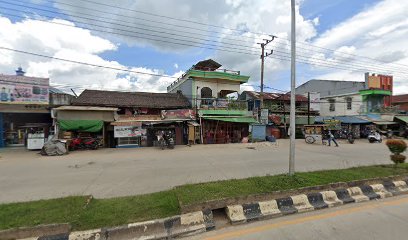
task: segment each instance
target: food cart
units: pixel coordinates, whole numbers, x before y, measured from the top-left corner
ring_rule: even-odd
[[[316,142],[322,142],[322,144],[325,144],[324,139],[324,133],[326,129],[327,131],[327,125],[305,125],[304,128],[305,142],[309,144],[312,144]]]

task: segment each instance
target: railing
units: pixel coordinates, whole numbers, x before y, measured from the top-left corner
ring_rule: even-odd
[[[196,98],[198,99],[193,99],[193,105],[196,105],[198,108],[203,109],[226,109],[243,110],[247,110],[248,108],[248,102],[246,101],[235,100],[231,99],[221,98]]]
[[[191,70],[205,71],[212,72],[222,72],[236,75],[240,75],[240,71],[237,71],[225,69],[221,69],[205,68],[196,67],[194,64],[193,66],[184,73],[172,83],[167,87],[168,92],[172,87],[173,87],[178,84],[181,80],[185,78],[185,77],[190,71]]]

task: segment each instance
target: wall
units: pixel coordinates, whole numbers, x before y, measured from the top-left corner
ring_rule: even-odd
[[[398,109],[402,111],[407,111],[408,113],[408,102],[406,103],[394,103],[393,106],[398,106]]]
[[[215,80],[203,79],[196,79],[195,83],[196,87],[199,87],[198,93],[200,96],[200,89],[204,87],[208,87],[211,88],[213,95],[214,99],[218,97],[218,93],[222,90],[228,90],[235,91],[239,93],[240,91],[240,83],[238,82],[234,82],[222,80],[214,79]]]
[[[69,94],[53,93],[51,93],[50,96],[50,106],[59,106],[70,105],[72,101],[74,98],[75,97]]]
[[[329,97],[321,98],[320,103],[320,115],[323,116],[346,116],[359,115],[365,109],[364,105],[362,101],[362,97],[359,93],[355,93],[353,94],[345,95]],[[353,98],[352,99],[352,109],[348,111],[347,107],[346,98],[348,98],[349,97]],[[330,106],[329,99],[334,99],[336,103],[335,104],[335,111],[330,111]]]
[[[306,95],[309,92],[316,92],[320,93],[320,97],[333,96],[338,95],[349,94],[357,92],[361,90],[365,89],[365,82],[345,81],[318,80],[311,80],[296,88],[296,94]]]
[[[112,122],[115,120],[114,117],[114,112],[110,111],[63,111],[59,110],[61,111],[57,111],[57,119],[64,120],[102,120],[106,122]]]

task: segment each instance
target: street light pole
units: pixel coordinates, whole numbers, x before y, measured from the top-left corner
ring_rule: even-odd
[[[296,102],[295,93],[296,61],[296,32],[295,9],[295,0],[291,0],[291,85],[290,108],[290,143],[289,166],[289,175],[293,175],[295,171],[295,131],[296,127],[295,122],[295,108]]]

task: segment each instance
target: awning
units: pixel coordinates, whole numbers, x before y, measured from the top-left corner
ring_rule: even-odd
[[[116,126],[142,126],[142,122],[136,121],[114,121],[116,122],[112,122],[111,125]]]
[[[408,116],[395,116],[395,118],[404,122],[408,124]]]
[[[72,131],[91,132],[98,132],[102,130],[103,126],[103,121],[101,120],[58,120],[58,124],[61,130],[66,131]]]
[[[396,122],[382,121],[373,121],[374,124],[379,125],[390,125],[399,124]]]
[[[339,120],[341,123],[346,124],[368,124],[372,122],[355,116],[343,116],[327,117],[323,117],[319,116],[317,117],[316,118],[316,122],[322,123],[326,120]]]
[[[295,120],[295,124],[298,125],[307,125],[309,124],[309,120],[308,116],[296,116]],[[317,117],[313,116],[310,116],[310,124],[314,124],[316,120]],[[289,115],[285,117],[286,124],[290,124],[290,117]],[[284,121],[283,116],[280,116],[282,120],[281,122],[284,123]]]
[[[194,121],[190,121],[189,120],[188,125],[195,126],[195,127],[200,126],[200,124]]]
[[[257,123],[257,122],[254,118],[250,117],[202,117],[205,119],[209,120],[213,120],[227,122],[245,123]]]

